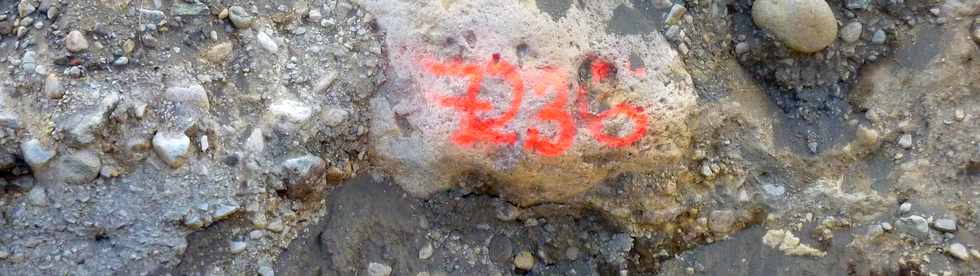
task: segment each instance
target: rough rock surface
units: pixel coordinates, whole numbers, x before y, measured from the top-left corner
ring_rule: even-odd
[[[690,80],[676,54],[659,34],[619,37],[603,32],[606,13],[615,6],[591,2],[586,8],[572,10],[557,22],[516,2],[484,1],[455,2],[446,6],[437,2],[414,4],[386,1],[364,1],[365,7],[377,16],[380,27],[387,32],[386,46],[403,50],[390,52],[389,82],[372,101],[371,139],[379,164],[389,169],[406,189],[416,195],[428,195],[455,185],[455,178],[472,174],[488,176],[488,183],[479,188],[495,190],[509,199],[526,205],[547,202],[567,202],[605,180],[625,171],[654,172],[676,160],[688,148],[686,128],[682,122],[691,111],[695,101]],[[467,85],[467,73],[450,68],[454,59],[474,66],[484,81]],[[481,102],[489,107],[471,112],[460,103],[448,104],[450,96],[463,101]],[[592,111],[609,109],[592,122],[578,107]],[[443,18],[439,23],[415,20],[422,15]],[[632,105],[641,111],[630,113],[615,106]],[[638,140],[618,143],[638,134]],[[500,20],[483,20],[486,15]],[[605,137],[615,142],[599,142]],[[468,13],[477,8],[481,13]]]

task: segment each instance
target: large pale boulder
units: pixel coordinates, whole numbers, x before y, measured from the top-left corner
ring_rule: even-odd
[[[758,26],[770,32],[791,49],[801,52],[808,53],[820,51],[830,45],[837,38],[838,32],[836,20],[830,6],[823,0],[757,0],[753,3],[752,12],[753,22]]]
[[[676,53],[658,32],[637,36],[619,36],[606,33],[606,22],[615,6],[597,0],[582,9],[574,7],[556,23],[545,13],[518,1],[458,1],[450,3],[368,0],[361,3],[375,15],[386,36],[389,57],[388,82],[371,101],[371,119],[370,140],[375,161],[393,174],[396,181],[413,194],[423,196],[475,178],[466,176],[480,176],[491,189],[522,205],[550,202],[568,202],[611,177],[626,171],[653,172],[676,163],[687,147],[687,132],[683,122],[696,102],[691,81]]]

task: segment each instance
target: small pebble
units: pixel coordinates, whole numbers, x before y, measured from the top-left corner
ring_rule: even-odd
[[[79,52],[87,50],[89,48],[89,44],[87,40],[81,32],[77,30],[73,30],[66,36],[65,41],[65,46],[68,51],[73,52]]]
[[[257,41],[262,48],[269,52],[274,53],[278,52],[279,47],[273,38],[268,35],[265,31],[262,31],[257,33]]]
[[[249,233],[249,238],[255,240],[260,239],[264,236],[264,232],[261,230],[254,230]]]
[[[970,258],[970,254],[967,250],[965,246],[959,243],[954,243],[947,247],[946,251],[952,256],[958,259],[963,260],[967,260]]]
[[[840,34],[841,39],[846,42],[851,43],[858,41],[860,38],[861,33],[863,29],[862,23],[857,21],[849,23],[842,28]]]
[[[899,137],[898,144],[901,147],[905,149],[909,149],[913,146],[913,142],[911,134],[904,134]]]
[[[386,264],[371,262],[368,266],[368,275],[371,276],[387,276],[391,274],[392,270],[392,268]]]
[[[903,202],[899,207],[899,213],[902,214],[910,212],[912,207],[911,203],[907,202]]]
[[[871,42],[877,44],[883,44],[887,39],[887,35],[884,30],[880,29],[874,33],[872,37]]]
[[[237,254],[242,252],[246,249],[247,245],[247,243],[243,241],[232,241],[229,247],[229,251],[234,254]]]
[[[419,259],[425,260],[430,258],[433,254],[434,249],[431,243],[428,243],[420,249],[419,254]]]
[[[958,121],[962,121],[965,120],[966,116],[964,111],[961,109],[956,109],[954,112],[954,119]]]
[[[533,267],[535,263],[535,259],[533,255],[528,251],[525,250],[520,252],[516,255],[514,259],[514,263],[515,267],[521,270],[526,271],[530,271]]]
[[[735,51],[736,55],[740,55],[746,53],[750,50],[750,47],[748,43],[744,42],[739,42],[739,43],[735,45]]]
[[[938,230],[944,232],[955,232],[957,229],[957,224],[956,220],[952,219],[944,218],[942,219],[938,219],[933,222],[933,227]]]
[[[273,276],[275,275],[274,270],[269,266],[265,265],[259,267],[258,272],[260,276]]]

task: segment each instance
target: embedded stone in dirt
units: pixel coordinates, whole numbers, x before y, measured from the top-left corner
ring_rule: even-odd
[[[283,162],[282,168],[285,180],[285,185],[288,197],[296,199],[301,199],[320,194],[325,187],[326,162],[321,158],[311,155],[306,155],[289,159]]]
[[[177,133],[161,131],[156,133],[152,141],[154,150],[160,158],[162,160],[173,168],[179,168],[184,162],[189,152],[190,144],[190,139],[184,133]]]
[[[34,170],[38,170],[56,155],[56,149],[49,149],[47,146],[43,145],[41,141],[37,139],[31,139],[21,144],[21,151],[27,164]]]
[[[57,158],[45,169],[39,172],[36,172],[36,176],[41,183],[57,183],[80,184],[88,183],[98,177],[102,164],[99,156],[96,152],[89,150],[79,150],[61,155]]]
[[[88,49],[89,45],[88,41],[80,31],[76,30],[71,31],[65,39],[65,46],[68,51],[73,52],[80,52]]]
[[[780,40],[788,47],[794,50],[806,53],[817,52],[829,46],[837,37],[838,31],[834,15],[828,4],[823,0],[758,0],[753,3],[752,12],[753,22],[758,26],[770,32]]]

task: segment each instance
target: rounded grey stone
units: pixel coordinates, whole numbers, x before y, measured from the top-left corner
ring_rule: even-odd
[[[21,144],[21,149],[24,159],[33,170],[37,170],[49,162],[56,154],[56,150],[52,149],[49,149],[45,146],[37,139],[32,139]]]
[[[852,43],[858,41],[860,38],[861,33],[863,29],[863,26],[861,22],[854,21],[854,22],[849,23],[843,27],[840,33],[840,37],[844,42]]]

